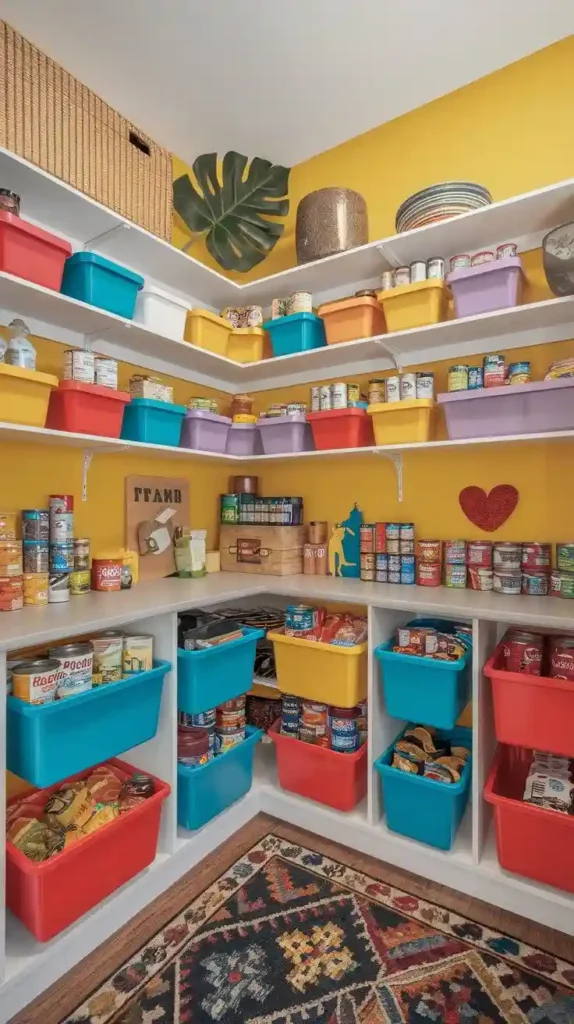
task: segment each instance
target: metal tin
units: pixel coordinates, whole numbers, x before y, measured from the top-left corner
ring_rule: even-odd
[[[232,731],[224,733],[216,730],[215,737],[215,751],[216,755],[224,754],[245,739],[245,725]]]
[[[450,367],[448,371],[448,391],[451,392],[463,391],[468,389],[469,379],[469,369],[468,365],[462,364],[457,364]]]
[[[0,577],[0,611],[13,611],[21,609],[24,605],[23,588],[23,577],[20,575],[11,577],[4,576]]]
[[[377,553],[375,561],[375,566],[377,570],[388,569],[388,560],[389,556],[385,553]]]
[[[95,357],[93,352],[81,349],[68,349],[64,351],[63,370],[63,380],[75,380],[83,383],[94,384],[95,380]]]
[[[311,411],[314,412],[320,411],[320,386],[315,386],[311,388]]]
[[[394,286],[396,287],[409,284],[411,283],[410,274],[410,266],[402,266],[395,269],[394,274]]]
[[[493,546],[492,542],[484,541],[469,541],[467,547],[467,557],[468,567],[473,566],[485,568],[492,568]]]
[[[399,524],[399,535],[401,540],[414,540],[415,530],[414,523],[410,522],[407,522]]]
[[[509,542],[495,542],[493,548],[493,559],[492,563],[495,570],[511,571],[513,572],[520,571],[522,562],[522,548],[520,544]]]
[[[545,572],[530,571],[526,572],[523,571],[521,589],[522,594],[534,596],[546,596],[549,592],[549,574]]]
[[[493,354],[490,354],[483,357],[483,366],[485,372],[492,371],[505,367],[506,363],[504,355],[500,353]]]
[[[51,572],[61,573],[73,571],[74,565],[74,550],[73,541],[64,543],[50,544],[49,553],[49,568]]]
[[[63,513],[52,513],[50,517],[50,542],[53,544],[60,544],[73,542],[74,532],[74,516],[73,512],[67,512]]]
[[[415,584],[415,559],[414,555],[401,555],[400,560],[401,566],[400,570],[401,578],[401,583],[406,584]]]
[[[97,355],[94,362],[95,378],[95,384],[101,386],[108,387],[117,390],[118,386],[118,364],[116,360],[105,356]]]
[[[400,380],[400,396],[401,400],[408,400],[416,398],[416,373],[412,372],[402,373]]]
[[[562,570],[560,581],[560,597],[570,599],[574,598],[574,573],[564,572]]]
[[[448,562],[445,566],[445,586],[452,588],[457,588],[461,589],[466,587],[467,579],[467,566],[459,563],[453,564]]]
[[[74,504],[74,500],[73,495],[58,494],[58,495],[49,495],[49,509],[50,515],[57,513],[73,512]]]
[[[543,635],[517,628],[507,631],[502,642],[502,653],[504,660],[504,668],[509,672],[516,672],[528,675],[541,676],[541,671],[544,642]]]
[[[13,512],[0,512],[0,540],[7,541],[15,541],[17,537],[17,513]],[[22,536],[24,537],[23,531]]]
[[[400,584],[401,580],[401,575],[400,570],[393,570],[389,569],[388,574],[388,584]]]
[[[292,294],[287,301],[288,303],[288,309],[290,314],[306,312],[311,313],[313,312],[313,298],[312,293],[305,291],[297,291]],[[260,306],[256,308],[261,312]],[[262,324],[262,319],[258,321]]]
[[[400,539],[399,544],[399,553],[402,555],[414,555],[415,547],[414,540],[406,540]]]
[[[413,261],[410,265],[410,283],[417,283],[426,280],[427,276],[427,266],[426,261]]]
[[[400,540],[393,537],[387,540],[386,545],[387,553],[390,555],[400,555]]]
[[[72,596],[80,596],[90,592],[91,588],[91,578],[89,570],[75,570],[70,573],[70,592]]]
[[[14,191],[4,188],[0,188],[0,209],[16,216],[19,217],[20,213],[20,196]]]
[[[455,540],[446,540],[444,543],[444,556],[445,564],[451,564],[466,565],[466,541],[457,539]]]
[[[417,584],[423,586],[441,586],[441,566],[440,562],[431,563],[429,562],[418,562],[417,567]]]
[[[70,595],[70,573],[51,573],[49,574],[48,595],[48,603],[61,603],[69,601]]]
[[[365,582],[373,582],[375,579],[375,568],[363,568],[361,565],[360,570],[360,579]]]
[[[434,373],[427,371],[416,372],[416,399],[434,399]]]
[[[222,494],[220,497],[220,522],[223,524],[239,524],[239,512],[240,496],[237,494]]]
[[[458,254],[452,257],[451,256],[449,263],[451,272],[452,272],[458,269],[469,267],[471,264],[471,258],[470,254]]]
[[[443,280],[445,276],[445,260],[439,257],[431,258],[427,261],[427,279],[438,279]]]
[[[24,541],[22,546],[23,552],[23,571],[28,574],[47,573],[49,568],[49,546],[48,541]]]
[[[332,391],[330,385],[321,385],[319,391],[320,389],[320,411],[330,411],[332,408]]]
[[[4,577],[12,577],[21,576],[23,571],[23,555],[21,541],[12,540],[10,541],[0,541],[0,575]]]
[[[331,385],[331,409],[335,410],[346,409],[347,407],[347,384],[344,382],[338,382]]]
[[[401,556],[397,555],[391,554],[387,556],[388,558],[388,567],[389,571],[400,571],[401,567]]]
[[[360,554],[374,552],[375,550],[376,524],[361,524],[359,528],[360,548]]]
[[[428,540],[424,539],[417,542],[417,551],[419,564],[424,563],[432,564],[441,563],[442,555],[442,542],[439,540]]]
[[[549,674],[551,678],[566,680],[570,682],[574,682],[574,638],[571,636],[558,636],[550,638]]]
[[[369,553],[365,554],[360,554],[360,564],[361,568],[371,569],[375,568],[376,561],[376,557],[374,553]]]
[[[398,402],[401,400],[400,381],[400,375],[393,375],[386,378],[385,385],[385,402]]]
[[[74,569],[77,571],[89,570],[90,566],[90,542],[89,538],[77,538],[73,541],[74,549]]]
[[[510,596],[520,595],[522,584],[522,576],[520,571],[517,572],[512,570],[506,571],[498,569],[493,571],[493,591],[499,593]]]
[[[549,543],[533,542],[523,542],[522,547],[522,567],[528,569],[532,569],[536,570],[540,569],[549,570],[551,563],[551,546]]]
[[[57,698],[62,699],[74,696],[92,689],[93,650],[89,643],[79,643],[77,644],[69,644],[50,648],[48,657],[57,661],[60,667],[57,690]]]
[[[474,254],[471,259],[471,266],[479,266],[492,261],[495,259],[495,252],[488,250],[483,250],[485,251],[480,251]]]
[[[24,606],[34,606],[41,607],[48,605],[48,576],[47,572],[35,573],[25,573],[23,575],[23,602]]]
[[[385,378],[379,379],[371,379],[368,383],[368,398],[369,404],[376,404],[385,402],[386,398],[385,393]]]
[[[387,544],[386,523],[382,522],[377,522],[375,525],[375,551],[378,553],[387,553]]]
[[[561,582],[563,573],[558,569],[554,569],[550,575],[549,592],[550,596],[554,596],[558,597],[561,596]]]
[[[122,631],[116,630],[110,630],[99,634],[91,639],[91,643],[93,651],[93,685],[97,686],[118,681],[122,678],[123,666],[123,657],[124,635]]]
[[[45,658],[20,662],[12,668],[12,695],[30,704],[41,704],[50,703],[55,699],[60,671],[60,666],[58,660]]]
[[[179,720],[180,724],[204,728],[209,731],[215,727],[216,717],[216,710],[213,708],[197,714],[190,714],[183,712],[179,712]]]
[[[375,573],[375,578],[376,582],[383,583],[388,583],[388,568],[376,568]]]
[[[360,386],[357,382],[347,382],[347,402],[359,402],[361,397]]]
[[[385,291],[390,290],[395,286],[395,275],[393,270],[382,271],[381,278],[381,290]]]
[[[508,380],[510,385],[521,384],[525,384],[531,382],[531,365],[529,361],[524,360],[519,362],[509,364],[508,371]]]
[[[492,568],[484,566],[469,565],[468,570],[468,576],[467,580],[469,588],[477,591],[491,591],[493,588],[493,572]]]
[[[21,512],[22,541],[49,541],[49,509],[26,509]]]
[[[496,258],[501,259],[509,257],[516,257],[518,254],[518,247],[516,243],[507,242],[500,245],[496,248]]]
[[[484,385],[485,388],[501,387],[505,385],[507,381],[507,367],[505,366],[495,370],[485,370],[483,375]]]
[[[357,708],[350,709],[332,708],[329,720],[329,729],[331,749],[342,753],[353,753],[359,749],[359,714]]]
[[[399,539],[402,524],[393,522],[389,522],[385,524],[385,531],[387,540]]]
[[[484,385],[483,372],[483,368],[480,366],[468,366],[468,390],[475,390],[482,389]]]
[[[560,542],[556,544],[557,567],[560,570],[568,572],[574,572],[574,541],[572,542]]]
[[[153,668],[153,637],[150,635],[126,635],[124,638],[123,657],[123,675],[132,675],[141,672],[151,671]]]
[[[93,590],[110,592],[111,591],[119,591],[121,587],[123,560],[119,556],[118,558],[95,558],[92,560],[91,575],[91,586]]]

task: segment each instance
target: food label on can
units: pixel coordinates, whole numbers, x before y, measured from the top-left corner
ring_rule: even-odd
[[[15,670],[12,673],[12,692],[15,697],[32,704],[42,704],[52,702],[55,698],[61,671],[59,667],[28,672],[19,672]]]
[[[92,682],[93,650],[80,654],[59,654],[57,648],[50,651],[50,657],[58,661],[60,666],[60,675],[58,681],[57,692],[58,698],[64,699],[92,689]]]
[[[401,400],[400,377],[396,375],[386,378],[385,387],[385,392],[386,402],[398,402]]]
[[[153,669],[153,636],[126,636],[124,641],[123,660],[123,668],[124,674],[132,674],[149,671]]]
[[[400,378],[400,396],[401,400],[410,400],[416,398],[416,373],[403,373]]]
[[[330,385],[324,385],[320,387],[320,411],[327,411],[331,410],[332,406],[332,393]]]
[[[317,386],[311,388],[311,411],[315,412],[320,411],[321,406],[320,403],[320,388]]]
[[[93,651],[93,686],[101,685],[121,680],[123,667],[123,637],[96,637],[91,640]]]
[[[333,410],[338,409],[346,409],[347,405],[347,385],[343,382],[339,382],[331,385],[331,407]]]
[[[73,596],[79,596],[90,592],[91,584],[90,572],[87,570],[75,570],[70,575],[70,591]]]
[[[64,354],[63,379],[71,379],[90,384],[94,384],[94,372],[95,360],[94,353],[88,350],[74,349],[67,349]]]
[[[118,382],[118,365],[116,360],[110,358],[98,356],[95,360],[95,383],[100,386],[112,388],[117,390]]]
[[[416,372],[416,398],[421,399],[434,399],[434,374],[431,372]]]

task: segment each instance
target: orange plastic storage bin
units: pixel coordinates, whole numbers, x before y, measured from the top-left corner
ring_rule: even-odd
[[[363,296],[343,299],[323,305],[318,308],[318,315],[324,320],[327,344],[336,344],[379,335],[385,332],[385,315],[378,300],[374,297],[368,296]]]
[[[342,753],[318,747],[295,738],[280,734],[280,723],[276,721],[267,734],[276,746],[279,782],[282,788],[341,811],[350,811],[365,797],[367,790],[367,746],[366,742],[356,753]]]
[[[502,868],[512,872],[570,892],[574,892],[574,816],[525,803],[522,799],[529,767],[532,759],[532,751],[522,748],[500,745],[498,749],[484,789],[485,799],[493,805],[498,858]]]
[[[484,666],[484,673],[492,682],[495,731],[498,742],[546,751],[570,757],[574,756],[574,683],[567,680],[507,671],[502,667],[503,661],[502,644]]]
[[[19,217],[4,210],[0,210],[0,270],[25,279],[47,288],[60,291],[66,258],[71,255],[72,249],[69,242],[34,225]]]
[[[365,409],[351,408],[350,409],[332,410],[307,414],[307,418],[311,425],[315,447],[319,450],[365,447],[374,446],[374,435],[372,422]]]
[[[398,332],[421,327],[437,323],[445,319],[448,299],[448,290],[443,280],[430,279],[411,284],[401,285],[391,289],[379,292],[377,297],[383,308],[388,332]]]
[[[130,879],[150,865],[155,860],[158,839],[162,802],[170,793],[170,786],[154,777],[155,791],[145,802],[73,844],[46,861],[38,863],[30,860],[10,842],[6,842],[6,905],[40,941],[47,941],[72,923]],[[39,817],[49,795],[66,783],[84,778],[89,774],[85,771],[51,787],[24,795]],[[122,781],[138,770],[124,762],[114,759],[105,763]],[[21,794],[8,802],[8,807],[24,798]]]

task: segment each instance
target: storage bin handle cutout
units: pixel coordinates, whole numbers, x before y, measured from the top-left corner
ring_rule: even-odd
[[[237,562],[256,564],[261,564],[262,559],[268,558],[271,554],[271,549],[265,547],[261,547],[261,543],[259,539],[239,538],[236,544],[229,546],[228,550],[230,554],[235,555]]]

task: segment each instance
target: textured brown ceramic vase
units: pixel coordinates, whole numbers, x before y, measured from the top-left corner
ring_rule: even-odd
[[[361,195],[349,189],[332,187],[318,190],[310,193],[301,200],[298,206],[296,221],[296,240],[297,260],[300,265],[315,260],[368,243],[368,219],[366,202]]]

